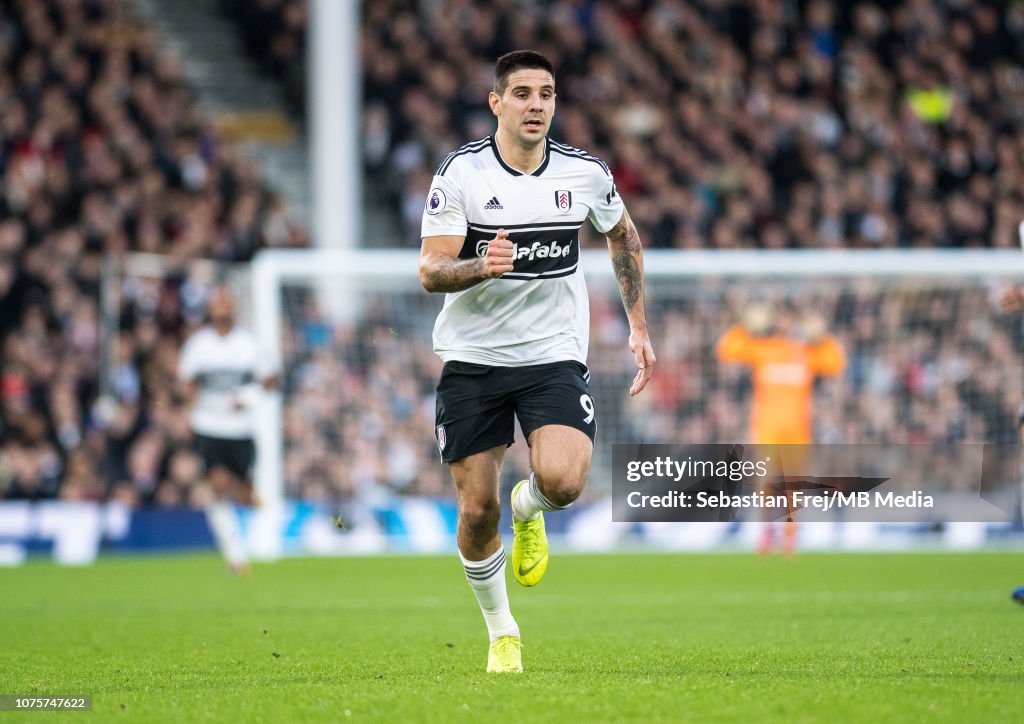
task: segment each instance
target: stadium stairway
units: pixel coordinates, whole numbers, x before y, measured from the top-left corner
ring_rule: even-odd
[[[304,135],[301,123],[287,114],[283,91],[274,80],[261,76],[254,62],[246,56],[240,34],[231,21],[219,13],[217,0],[129,0],[137,15],[158,33],[161,46],[179,58],[185,76],[196,91],[201,110],[212,120],[224,138],[238,143],[246,154],[258,161],[269,184],[288,198],[296,219],[309,219],[310,208],[308,161]]]

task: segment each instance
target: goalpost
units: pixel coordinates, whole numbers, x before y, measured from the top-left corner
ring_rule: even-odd
[[[909,442],[938,439],[972,442],[1016,442],[1017,407],[1024,398],[1024,342],[1020,317],[1001,313],[995,299],[1005,284],[1024,282],[1024,264],[1019,251],[905,251],[679,252],[648,250],[645,255],[647,317],[658,362],[649,390],[634,399],[626,395],[635,367],[627,346],[628,333],[607,251],[584,250],[581,260],[591,294],[590,367],[598,417],[598,433],[588,489],[577,510],[606,499],[611,489],[611,445],[620,442],[706,443],[746,441],[750,398],[749,376],[716,360],[714,342],[753,305],[767,303],[796,317],[815,312],[846,349],[849,365],[841,379],[824,381],[815,392],[815,436],[822,442]],[[251,304],[249,323],[282,364],[284,383],[281,393],[267,396],[258,416],[256,486],[263,505],[253,523],[256,553],[268,559],[280,554],[286,500],[318,501],[332,507],[367,506],[390,497],[411,501],[451,498],[451,488],[433,441],[433,390],[441,366],[431,349],[431,328],[445,295],[425,293],[418,282],[418,251],[267,250],[258,254],[243,278]],[[516,444],[507,454],[504,486],[525,475],[528,460],[525,444]],[[132,274],[159,272],[152,258],[144,270],[127,257],[121,265],[119,288],[132,285]]]
[[[399,251],[358,252],[334,250],[311,249],[307,250],[269,250],[261,252],[252,263],[252,279],[254,330],[258,337],[277,359],[288,363],[281,351],[282,338],[294,328],[295,317],[288,314],[286,288],[307,286],[312,300],[327,310],[335,324],[350,324],[361,316],[366,300],[361,292],[368,290],[388,290],[397,293],[409,290],[409,279],[417,280],[417,255]],[[257,534],[261,554],[265,559],[280,555],[281,513],[285,498],[285,473],[283,412],[281,396],[264,395],[257,419],[256,435],[257,455],[254,481],[257,492],[265,507]],[[364,289],[355,289],[357,278]]]

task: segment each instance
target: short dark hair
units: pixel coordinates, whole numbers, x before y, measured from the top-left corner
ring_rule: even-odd
[[[514,71],[524,69],[542,69],[554,76],[554,68],[552,64],[545,56],[538,52],[530,50],[517,50],[505,54],[498,58],[495,65],[495,72],[494,92],[502,96],[507,85],[508,77]]]

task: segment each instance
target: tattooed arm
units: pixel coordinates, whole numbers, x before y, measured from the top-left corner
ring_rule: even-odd
[[[629,347],[634,354],[638,370],[629,391],[631,397],[643,390],[650,378],[656,360],[649,338],[644,307],[643,252],[638,233],[627,211],[623,210],[622,216],[618,223],[605,234],[620,292],[630,326]]]
[[[419,275],[421,283],[428,292],[455,292],[469,288],[487,279],[499,277],[513,268],[512,251],[512,242],[508,240],[508,232],[500,228],[494,239],[490,241],[485,256],[471,259],[460,259],[459,254],[465,239],[461,236],[438,236],[426,237],[422,240]]]

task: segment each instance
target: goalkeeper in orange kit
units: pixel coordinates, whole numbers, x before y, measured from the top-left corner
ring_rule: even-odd
[[[753,380],[753,395],[750,424],[751,441],[756,444],[782,444],[805,445],[813,442],[812,409],[813,387],[818,376],[836,376],[845,368],[845,355],[838,340],[826,332],[824,319],[816,313],[808,313],[795,325],[788,310],[774,316],[769,306],[757,304],[750,307],[744,315],[742,323],[732,326],[719,340],[716,347],[717,358],[723,362],[750,366]],[[796,525],[790,518],[783,527],[782,550],[787,553],[795,551]],[[775,526],[769,522],[765,527],[759,547],[759,552],[768,553],[774,546]]]

